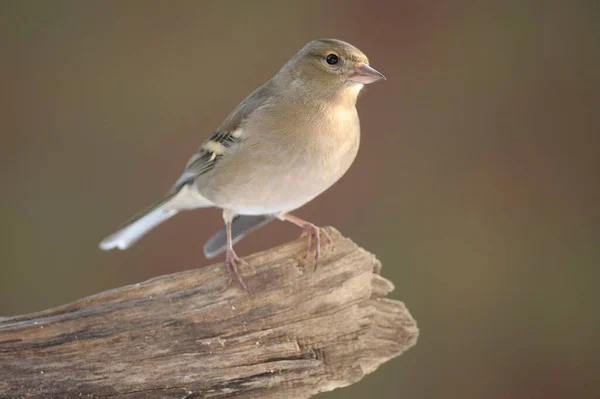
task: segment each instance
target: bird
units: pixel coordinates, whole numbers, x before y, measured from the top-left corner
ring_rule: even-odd
[[[242,287],[251,293],[237,266],[249,264],[235,253],[234,245],[248,233],[274,220],[288,221],[300,227],[307,238],[306,255],[314,251],[315,269],[320,257],[323,239],[332,246],[331,236],[325,230],[290,213],[312,200],[329,188],[345,174],[355,159],[360,145],[360,125],[356,105],[359,94],[365,85],[387,78],[370,65],[367,56],[355,46],[337,39],[317,39],[306,44],[269,80],[244,99],[200,146],[187,163],[182,174],[164,197],[128,221],[119,230],[102,240],[99,246],[104,250],[128,248],[153,228],[185,210],[214,207],[222,210],[224,227],[204,245],[204,254],[209,259],[225,251],[225,265],[230,285],[234,275]]]

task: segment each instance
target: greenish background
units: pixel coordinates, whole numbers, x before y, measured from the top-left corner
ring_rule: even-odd
[[[352,387],[321,395],[325,398],[600,398],[600,298],[598,294],[600,255],[600,9],[598,1],[412,2],[340,1],[0,1],[0,179],[2,183],[0,239],[0,316],[43,310],[103,290],[211,263],[202,257],[202,245],[222,224],[218,210],[197,211],[172,220],[127,252],[103,253],[96,248],[100,239],[168,189],[195,148],[246,94],[273,75],[306,41],[321,37],[337,37],[359,46],[388,80],[366,88],[358,103],[363,132],[360,155],[346,177],[298,214],[320,225],[332,225],[382,259],[384,275],[397,285],[392,297],[405,301],[422,330],[417,346]],[[242,255],[295,238],[299,232],[293,226],[275,222],[237,246]]]

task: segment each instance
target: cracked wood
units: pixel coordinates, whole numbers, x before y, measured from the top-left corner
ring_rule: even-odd
[[[418,332],[417,325],[402,302],[382,298],[394,289],[392,283],[380,276],[380,264],[376,258],[329,227],[334,243],[334,250],[325,250],[318,270],[312,273],[312,265],[303,268],[305,243],[302,239],[247,257],[254,270],[246,268],[241,272],[256,296],[251,297],[236,285],[226,286],[227,276],[222,264],[155,278],[145,282],[103,292],[60,307],[33,314],[0,318],[0,397],[5,398],[189,398],[308,398],[317,393],[352,384],[416,343]]]

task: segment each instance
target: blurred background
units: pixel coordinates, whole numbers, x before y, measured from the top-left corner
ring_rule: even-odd
[[[321,225],[333,225],[383,261],[382,274],[397,285],[392,297],[405,301],[422,330],[418,345],[352,387],[320,395],[324,398],[600,398],[600,296],[596,289],[600,279],[600,6],[593,1],[376,2],[372,1],[170,1],[1,1],[0,6],[0,176],[2,184],[0,215],[0,316],[43,310],[106,289],[212,263],[202,256],[202,245],[222,224],[219,210],[189,212],[163,225],[127,252],[100,252],[98,241],[135,213],[162,195],[179,175],[189,156],[243,97],[274,74],[306,41],[322,37],[342,38],[362,49],[388,80],[365,88],[359,102],[362,130],[361,152],[346,177],[297,214]],[[300,231],[290,225],[274,222],[236,247],[242,256],[296,238]]]

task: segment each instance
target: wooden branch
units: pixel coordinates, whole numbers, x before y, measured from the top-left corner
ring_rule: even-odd
[[[160,277],[141,283],[103,292],[60,307],[32,314],[0,319],[0,397],[5,398],[196,398],[307,398],[315,394],[351,384],[415,344],[418,333],[417,326],[402,302],[381,298],[394,289],[392,283],[379,276],[380,264],[375,257],[329,227],[334,243],[334,250],[325,250],[317,272],[303,269],[304,238],[246,258],[255,270],[243,269],[246,281],[256,295],[250,296],[235,283],[228,287],[226,272],[222,264]]]

